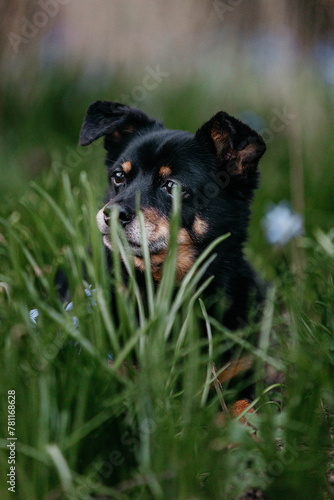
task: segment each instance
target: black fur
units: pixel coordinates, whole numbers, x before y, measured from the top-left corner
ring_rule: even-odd
[[[190,260],[194,260],[207,246],[210,242],[220,235],[230,232],[231,236],[216,248],[217,257],[205,276],[215,275],[208,291],[213,294],[223,290],[230,303],[223,320],[225,325],[232,329],[238,328],[246,321],[249,307],[249,298],[252,294],[258,304],[262,301],[261,283],[243,256],[243,246],[246,239],[253,193],[258,184],[258,163],[265,151],[265,144],[261,137],[246,125],[224,112],[219,112],[194,133],[164,129],[162,123],[149,117],[139,110],[115,102],[97,101],[89,107],[80,133],[80,144],[85,146],[104,135],[104,146],[107,152],[106,164],[108,172],[109,183],[104,210],[100,214],[99,226],[105,237],[105,242],[108,247],[108,237],[104,227],[108,225],[108,210],[116,203],[119,208],[121,221],[125,229],[129,228],[129,239],[134,238],[135,231],[131,227],[136,216],[136,194],[140,191],[141,209],[153,210],[164,221],[168,220],[172,204],[172,189],[173,181],[182,185],[182,218],[181,227],[186,231]],[[161,244],[152,242],[150,250],[153,256],[162,250]],[[167,177],[160,174],[162,167],[168,167],[171,172]],[[137,241],[133,243],[134,253],[140,258],[140,248],[136,254]],[[130,163],[131,169],[124,174],[126,162]],[[158,281],[157,265],[153,274]],[[188,261],[186,255],[182,266]]]

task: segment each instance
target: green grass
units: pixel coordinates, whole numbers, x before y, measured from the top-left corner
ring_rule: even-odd
[[[209,315],[195,290],[202,271],[209,262],[206,254],[179,286],[174,289],[175,237],[178,225],[178,206],[173,214],[171,251],[159,289],[154,293],[149,273],[146,277],[150,300],[143,303],[121,233],[113,226],[115,274],[111,277],[106,271],[103,246],[94,220],[103,190],[103,150],[99,142],[85,157],[76,145],[76,136],[86,104],[100,96],[87,89],[87,103],[79,100],[80,76],[41,84],[27,105],[32,118],[22,125],[20,99],[14,104],[14,90],[4,89],[11,132],[6,133],[1,157],[7,160],[4,177],[0,234],[0,315],[2,367],[0,393],[0,498],[13,498],[4,480],[8,471],[7,390],[16,390],[16,497],[25,500],[64,498],[81,500],[100,493],[116,499],[234,499],[251,488],[259,488],[271,499],[294,498],[307,499],[330,498],[326,475],[334,467],[331,437],[333,424],[334,309],[332,203],[331,164],[333,155],[326,128],[304,130],[301,143],[305,174],[306,206],[306,234],[300,241],[296,259],[291,243],[281,249],[270,248],[260,229],[265,203],[289,197],[289,135],[286,131],[274,138],[262,162],[263,183],[255,202],[248,253],[251,261],[272,284],[261,324],[231,334]],[[238,397],[229,386],[219,394],[210,388],[212,362],[217,362],[224,351],[234,345],[238,354],[254,354],[257,374],[256,413],[247,416],[252,428],[228,417],[223,425],[215,423],[223,398],[227,403]],[[197,121],[204,120],[202,89],[190,83],[169,95],[165,87],[158,91],[164,99],[161,113],[169,126],[195,129]],[[66,312],[55,291],[54,276],[60,266],[68,276],[73,310]],[[183,112],[181,125],[169,113],[179,108],[190,88],[201,104]],[[314,101],[328,103],[330,97],[315,87],[305,89]],[[264,119],[271,116],[272,96],[267,96],[257,109]],[[126,286],[119,270],[119,254],[125,260],[130,278]],[[110,306],[110,280],[116,292],[113,304],[120,321],[116,322]],[[247,97],[232,103],[229,112],[241,112]],[[282,374],[282,384],[263,374],[270,367],[275,376]],[[76,166],[65,156],[74,150],[80,156]],[[35,325],[30,319],[29,311],[36,307],[40,313]],[[27,163],[27,155],[36,145],[40,154]],[[152,113],[157,94],[143,106]],[[258,329],[260,333],[258,347],[249,341]],[[221,107],[214,94],[211,114]],[[252,106],[257,104],[251,88],[247,96]],[[84,289],[91,285],[93,302],[87,297]],[[108,366],[108,352],[113,354],[114,366]],[[32,92],[34,82],[27,82],[26,93]],[[14,184],[24,169],[23,183]],[[312,148],[318,152],[316,160],[309,153]],[[26,182],[37,176],[37,180],[27,188]],[[66,94],[73,107],[64,106]],[[334,120],[334,114],[326,118],[327,125]]]

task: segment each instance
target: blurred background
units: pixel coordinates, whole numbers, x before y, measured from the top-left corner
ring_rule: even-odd
[[[140,108],[165,122],[165,126],[193,131],[217,111],[224,110],[246,122],[262,134],[267,144],[267,152],[261,162],[262,184],[256,198],[251,231],[251,248],[258,250],[266,243],[261,221],[270,205],[285,200],[304,218],[306,235],[318,227],[326,231],[333,225],[334,151],[333,133],[334,127],[334,6],[332,0],[303,0],[272,2],[265,0],[188,0],[182,3],[175,0],[92,1],[86,0],[1,0],[0,9],[1,29],[0,74],[0,136],[1,211],[5,216],[17,208],[19,198],[27,193],[29,180],[38,180],[56,195],[58,177],[63,170],[69,170],[73,183],[84,168],[94,183],[98,204],[105,185],[102,142],[87,149],[78,147],[78,135],[85,111],[91,102],[98,99],[117,100]]]

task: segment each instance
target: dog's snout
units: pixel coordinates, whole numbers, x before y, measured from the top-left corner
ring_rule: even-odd
[[[135,217],[135,212],[129,207],[125,205],[118,205],[119,220],[122,226],[124,227],[130,223],[131,222],[132,222]],[[106,225],[110,225],[112,207],[108,205],[106,205],[103,210],[103,215],[104,221]]]
[[[124,227],[131,222],[132,222],[135,216],[135,214],[133,210],[129,207],[125,206],[120,206],[119,209],[119,220],[123,227]]]
[[[109,225],[111,217],[111,208],[109,206],[105,206],[103,210],[103,215],[104,221],[106,225]]]

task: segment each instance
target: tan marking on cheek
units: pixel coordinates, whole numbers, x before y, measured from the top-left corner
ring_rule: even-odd
[[[164,261],[166,257],[167,253],[167,251],[159,254],[151,255],[150,258],[151,266],[151,270],[153,277],[157,282],[161,279],[161,275],[162,267],[161,265]],[[143,272],[145,271],[145,264],[144,259],[136,256],[134,258],[134,264],[137,269]]]
[[[162,271],[161,267],[156,267],[152,269],[152,275],[155,281],[159,282],[161,279]]]
[[[180,245],[178,252],[177,261],[176,277],[177,281],[181,281],[191,268],[195,261],[196,255],[195,249],[190,245]]]
[[[208,224],[205,220],[201,219],[197,216],[196,215],[195,220],[193,226],[193,230],[196,235],[200,237],[203,237],[207,232],[208,228]]]
[[[161,254],[157,254],[151,255],[150,259],[151,263],[152,266],[156,266],[162,264],[164,261],[166,257],[167,253],[167,251],[163,252],[159,253]]]
[[[159,171],[160,176],[164,177],[165,178],[171,175],[171,171],[170,167],[166,166],[162,166]]]
[[[162,252],[161,253],[152,255],[150,259],[151,261],[151,269],[152,275],[155,281],[160,281],[162,273],[162,265],[167,255],[168,251],[167,250]]]
[[[132,167],[131,163],[130,161],[127,161],[123,162],[121,166],[122,166],[123,170],[126,174],[129,173]]]
[[[151,208],[143,208],[143,210],[142,210],[146,221],[153,226],[154,225],[158,224],[161,219],[163,219],[163,218],[155,209]]]
[[[168,238],[170,231],[170,226],[168,221],[163,219],[161,219],[161,221],[158,225],[156,229],[156,234],[155,232],[156,238],[154,239]]]
[[[169,223],[166,217],[159,214],[156,210],[152,209],[143,209],[144,218],[145,220],[145,224],[149,232],[148,239],[152,242],[165,237],[168,237],[170,229]]]
[[[196,252],[187,229],[181,228],[178,233],[178,251],[176,269],[176,280],[180,282],[190,269],[194,263],[196,258]],[[170,227],[169,223],[166,217],[162,216],[154,209],[143,209],[145,224],[148,229],[152,233],[148,239],[153,242],[165,237],[169,237]],[[157,282],[161,280],[162,268],[168,252],[167,249],[157,254],[150,255],[151,270],[153,278]],[[145,267],[144,260],[138,257],[134,257],[134,264],[137,269],[144,271]]]
[[[178,251],[176,270],[176,279],[178,282],[182,280],[187,273],[195,262],[196,254],[195,250],[192,246],[188,245],[180,245]],[[167,255],[167,251],[159,254],[153,255],[150,257],[151,267],[151,272],[154,279],[157,282],[161,280],[163,264]],[[143,272],[145,269],[144,259],[138,257],[134,257],[134,264],[137,269]]]
[[[185,244],[190,245],[191,243],[190,237],[188,232],[186,229],[182,228],[180,228],[178,232],[178,244],[183,245]]]
[[[133,260],[134,262],[134,266],[141,271],[143,271],[145,270],[145,266],[144,261],[143,259],[136,256],[135,255]]]
[[[178,232],[178,242],[179,246],[178,251],[176,271],[176,280],[180,282],[190,269],[194,263],[196,258],[196,251],[191,240],[190,236],[188,232],[185,228],[180,228]]]

